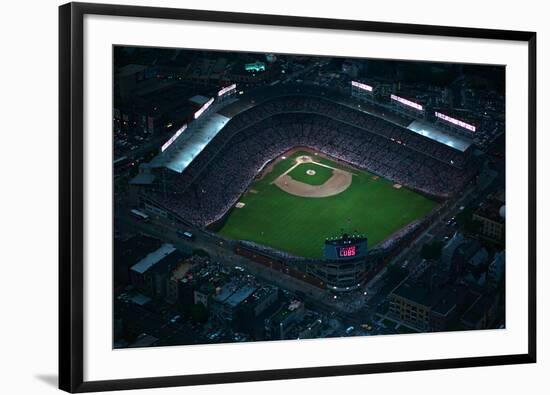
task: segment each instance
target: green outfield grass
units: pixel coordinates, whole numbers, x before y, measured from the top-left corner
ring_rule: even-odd
[[[295,180],[312,185],[323,185],[327,180],[331,178],[333,174],[333,170],[315,163],[302,163],[287,174]],[[306,170],[311,170],[315,171],[315,175],[308,175]]]
[[[322,257],[323,244],[326,237],[336,236],[343,230],[347,232],[358,232],[368,236],[370,249],[401,228],[415,220],[427,215],[438,203],[406,188],[396,189],[391,182],[382,178],[374,179],[370,173],[353,169],[348,170],[354,174],[352,183],[348,189],[337,195],[324,198],[306,198],[287,194],[271,182],[294,165],[294,159],[301,155],[313,155],[307,152],[297,152],[274,165],[272,171],[262,179],[253,183],[249,191],[242,196],[240,200],[246,207],[232,210],[219,233],[232,239],[249,240],[300,256],[315,258]],[[331,170],[314,164],[302,164],[292,171],[300,170],[298,177],[304,176],[304,180],[291,177],[301,181],[310,183],[314,182],[324,183],[313,179],[319,174],[319,179],[330,178]],[[334,167],[346,169],[343,165],[315,155],[314,160]],[[314,166],[315,176],[306,175],[307,165]]]

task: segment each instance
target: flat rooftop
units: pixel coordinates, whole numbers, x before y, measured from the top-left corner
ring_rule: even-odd
[[[216,301],[223,302],[231,296],[238,288],[236,282],[232,281],[232,282],[226,284],[221,288],[220,293],[213,297]]]
[[[229,304],[231,307],[235,307],[254,293],[257,288],[249,285],[245,285],[232,294],[228,299],[226,299],[225,303]]]
[[[144,173],[139,173],[129,182],[133,185],[148,185],[152,184],[156,177],[153,173],[148,173],[142,172]]]
[[[173,253],[176,249],[172,244],[166,243],[159,248],[155,251],[150,253],[133,266],[132,265],[131,270],[141,274],[144,273],[157,263],[169,255]]]
[[[430,139],[436,141],[459,151],[464,152],[472,145],[472,141],[464,137],[449,134],[439,129],[434,125],[425,121],[415,120],[408,125],[407,129]]]

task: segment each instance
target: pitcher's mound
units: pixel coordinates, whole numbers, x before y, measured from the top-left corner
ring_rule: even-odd
[[[316,174],[315,170],[309,169],[306,172],[306,174],[312,176]]]

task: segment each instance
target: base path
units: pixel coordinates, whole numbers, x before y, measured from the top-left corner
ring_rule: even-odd
[[[305,197],[320,198],[336,195],[346,190],[352,184],[352,173],[313,161],[310,157],[302,156],[296,159],[297,163],[276,179],[273,183],[274,184],[287,193],[297,196]],[[330,168],[333,170],[333,174],[323,185],[312,185],[295,180],[287,174],[296,167],[303,163],[313,163],[321,166]]]

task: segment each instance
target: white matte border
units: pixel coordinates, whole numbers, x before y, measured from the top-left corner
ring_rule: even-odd
[[[527,353],[527,261],[528,243],[527,208],[527,86],[528,70],[527,43],[501,41],[293,28],[86,15],[84,19],[84,126],[85,160],[84,201],[84,381],[223,372],[449,358]],[[287,53],[497,64],[506,65],[507,210],[506,265],[506,329],[462,332],[304,340],[112,350],[112,209],[111,205],[112,187],[112,44]]]

